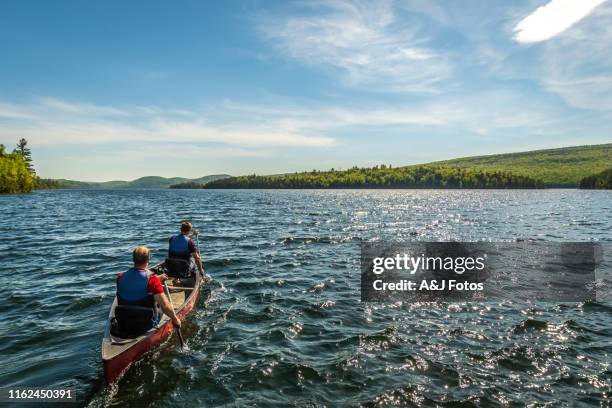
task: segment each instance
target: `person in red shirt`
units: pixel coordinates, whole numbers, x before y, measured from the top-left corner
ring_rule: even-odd
[[[136,306],[148,308],[154,308],[156,303],[161,307],[164,313],[170,317],[176,327],[181,327],[181,321],[175,313],[165,293],[161,282],[169,278],[164,274],[157,276],[147,269],[150,258],[150,250],[144,246],[137,246],[133,252],[133,258],[134,266],[128,270],[119,274],[116,279],[118,304],[128,306]],[[151,320],[151,328],[160,320],[158,318]]]

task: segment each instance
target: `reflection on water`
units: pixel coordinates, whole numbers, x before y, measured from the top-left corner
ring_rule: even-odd
[[[481,406],[562,400],[601,406],[610,404],[610,345],[612,305],[608,302],[556,303],[465,303],[364,304],[359,302],[359,242],[380,240],[467,241],[612,241],[612,193],[564,190],[534,191],[120,191],[53,191],[0,198],[3,217],[0,223],[0,278],[6,297],[0,305],[0,358],[0,386],[35,385],[77,387],[83,406],[184,406],[232,403],[239,405],[400,405],[473,404]],[[131,369],[116,387],[104,391],[99,353],[105,318],[112,300],[115,274],[129,266],[129,250],[140,243],[152,247],[155,260],[163,259],[167,239],[181,219],[191,219],[203,232],[203,252],[207,270],[214,278],[183,328],[190,350],[181,353],[174,339]]]

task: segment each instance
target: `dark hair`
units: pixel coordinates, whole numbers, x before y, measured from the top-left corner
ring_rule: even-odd
[[[192,228],[192,224],[189,222],[185,221],[181,223],[181,231],[182,233],[186,233],[190,232]]]
[[[149,261],[150,252],[148,248],[144,246],[139,246],[134,249],[133,254],[133,261],[135,265],[140,265],[144,264],[148,261]]]

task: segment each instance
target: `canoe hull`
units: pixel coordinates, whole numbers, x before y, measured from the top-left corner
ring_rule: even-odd
[[[175,328],[171,320],[168,320],[160,326],[151,334],[140,340],[124,351],[110,359],[103,359],[105,379],[107,384],[113,383],[135,362],[142,358],[144,354],[160,345],[168,339],[172,334]],[[196,284],[191,294],[177,313],[178,316],[182,321],[188,313],[192,310],[199,296],[200,289],[200,285]]]

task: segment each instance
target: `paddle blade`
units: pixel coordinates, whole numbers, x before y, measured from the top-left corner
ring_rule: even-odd
[[[180,328],[177,328],[177,332],[179,339],[180,344],[183,349],[186,349],[186,345],[183,338]]]

